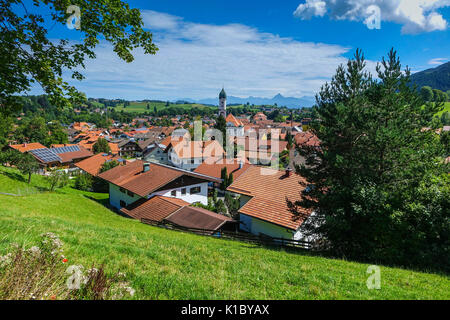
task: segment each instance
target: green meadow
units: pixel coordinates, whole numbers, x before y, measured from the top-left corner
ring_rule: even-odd
[[[68,186],[51,193],[43,177],[33,175],[31,185],[27,186],[26,179],[16,169],[0,167],[0,192],[19,194],[23,196],[0,195],[0,255],[5,254],[13,242],[30,247],[36,244],[41,233],[52,232],[58,235],[64,243],[65,255],[71,263],[87,266],[105,264],[107,271],[124,271],[137,292],[134,298],[139,299],[450,299],[450,281],[449,276],[381,266],[381,290],[369,290],[366,285],[368,264],[325,258],[306,252],[291,252],[274,248],[267,248],[242,242],[205,237],[147,226],[137,221],[121,217],[104,206],[109,195],[78,191]]]

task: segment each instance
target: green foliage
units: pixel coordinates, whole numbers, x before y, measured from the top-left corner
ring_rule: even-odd
[[[240,208],[240,203],[239,198],[233,198],[230,193],[226,193],[225,196],[225,203],[228,209],[229,216],[230,215],[233,219],[237,219],[239,214],[238,215],[238,211]]]
[[[114,160],[110,161],[107,161],[104,163],[102,165],[99,173],[102,173],[107,171],[111,169],[120,165],[118,161]]]
[[[228,178],[227,167],[225,167],[221,169],[221,179],[223,180],[220,187],[222,191],[223,190],[227,190],[225,189],[229,186],[228,182]]]
[[[448,99],[448,97],[446,93],[441,91],[442,90],[434,89],[433,88],[433,92],[434,100],[432,101],[439,102],[446,102]]]
[[[434,100],[434,93],[432,88],[428,86],[425,86],[421,88],[420,93],[424,101],[429,102],[435,101]]]
[[[450,131],[443,131],[440,136],[440,140],[444,150],[444,158],[450,156]]]
[[[47,123],[45,119],[41,116],[34,116],[24,120],[19,127],[15,130],[14,134],[14,138],[20,143],[29,142],[38,142],[48,147],[49,147],[53,144],[64,144],[68,142],[68,137],[66,132],[60,123],[56,120]]]
[[[27,153],[22,153],[24,154],[16,154],[16,156],[13,156],[11,163],[12,164],[16,166],[22,174],[27,175],[28,175],[28,184],[30,184],[32,174],[38,171],[39,169],[39,165],[37,161],[31,154]]]
[[[0,150],[5,146],[8,144],[9,139],[9,135],[12,129],[13,119],[5,114],[0,113]]]
[[[75,179],[75,188],[79,190],[86,191],[90,191],[92,190],[93,180],[91,175],[87,173],[83,172],[79,172],[81,173],[78,173]]]
[[[102,153],[107,153],[111,152],[111,150],[109,144],[107,140],[103,138],[99,138],[95,144],[93,146],[93,150],[95,154]]]
[[[222,132],[223,137],[223,141],[226,141],[226,119],[222,116],[224,115],[220,115],[217,120],[215,125],[214,128]]]
[[[214,211],[219,214],[225,215],[227,213],[227,209],[223,200],[219,199],[215,202],[215,209]]]
[[[127,3],[113,0],[97,1],[88,0],[76,3],[80,9],[82,19],[78,33],[81,40],[71,45],[67,39],[56,42],[48,37],[47,26],[58,24],[64,25],[70,14],[66,13],[67,8],[73,3],[67,0],[61,1],[51,0],[27,2],[20,5],[14,0],[3,0],[1,4],[2,10],[0,17],[0,61],[8,61],[8,65],[0,69],[0,113],[9,113],[19,108],[18,99],[12,95],[19,92],[28,91],[33,83],[39,83],[45,92],[50,95],[52,102],[61,107],[67,106],[75,102],[85,101],[86,97],[77,91],[75,87],[63,80],[63,71],[72,71],[72,78],[80,80],[84,78],[77,69],[84,66],[84,60],[96,57],[94,49],[99,44],[100,39],[104,39],[111,44],[118,57],[127,62],[133,62],[132,50],[141,46],[145,54],[155,54],[157,50],[156,46],[152,43],[152,34],[144,29],[139,9],[131,9]],[[37,12],[48,12],[47,16]]]
[[[69,174],[61,170],[51,170],[49,175],[46,178],[51,191],[53,191],[57,188],[62,188],[66,186],[69,182]]]
[[[420,131],[444,105],[437,103],[428,103],[423,107],[422,99],[410,85],[410,71],[401,72],[401,63],[393,49],[377,68],[379,81],[374,81],[371,75],[365,71],[364,57],[358,49],[354,59],[349,61],[346,67],[340,66],[331,82],[322,87],[317,99],[319,121],[311,123],[311,129],[321,141],[320,148],[304,146],[299,149],[300,154],[306,157],[306,163],[297,172],[307,179],[307,184],[314,185],[301,201],[291,205],[291,209],[300,217],[304,217],[297,209],[296,205],[315,210],[316,214],[303,225],[304,233],[325,239],[333,253],[345,257],[405,265],[419,265],[424,267],[450,270],[448,206],[441,196],[449,194],[442,177],[447,174],[442,158],[442,146],[432,131]],[[432,195],[420,186],[425,186],[440,191],[439,195]],[[430,211],[429,219],[422,214],[424,208]],[[439,263],[432,261],[440,254]]]

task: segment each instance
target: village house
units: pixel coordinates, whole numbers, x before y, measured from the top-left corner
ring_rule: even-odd
[[[195,169],[194,172],[219,179],[221,179],[222,175],[222,171],[225,167],[228,175],[228,176],[232,175],[234,180],[236,179],[252,165],[245,159],[222,159],[215,161],[212,163],[205,162]],[[220,189],[220,183],[211,184],[211,189]]]
[[[166,150],[166,146],[162,144],[158,143],[155,142],[147,146],[147,147],[143,152],[142,160],[149,162],[154,162],[168,165],[169,163],[168,158],[168,154],[164,151]]]
[[[118,143],[119,152],[119,156],[123,156],[133,158],[137,157],[141,157],[143,151],[141,147],[138,142],[131,138],[132,139],[127,139],[123,140]]]
[[[304,239],[300,227],[305,219],[297,219],[288,208],[287,199],[294,201],[300,200],[301,196],[301,192],[305,189],[299,182],[305,182],[303,178],[293,173],[289,170],[283,171],[275,170],[268,168],[256,166],[251,166],[235,180],[233,184],[226,190],[240,196],[240,207],[239,212],[240,230],[260,236],[264,236],[276,238],[299,240]],[[305,216],[309,216],[309,212],[304,211]]]
[[[20,144],[14,145],[12,144],[8,146],[13,149],[22,153],[25,153],[32,150],[38,149],[42,149],[46,148],[46,147],[39,143],[22,143],[24,144]]]
[[[193,171],[201,164],[209,158],[215,158],[220,159],[224,156],[225,152],[222,146],[216,141],[194,141],[182,140],[177,142],[172,141],[166,149],[168,155],[168,159],[173,166],[186,170]]]
[[[11,146],[11,148],[18,150],[21,152],[27,152],[33,156],[37,160],[39,164],[39,171],[42,175],[44,173],[49,169],[55,168],[62,169],[70,169],[74,168],[76,163],[89,157],[93,155],[90,151],[82,147],[76,145],[74,146],[69,146],[54,148],[45,148],[47,147],[33,149],[19,148],[16,146]]]
[[[207,206],[208,200],[208,182],[221,182],[219,179],[164,165],[137,160],[124,166],[119,166],[100,174],[99,177],[109,183],[109,195],[110,205],[118,210],[125,208],[137,201],[143,202],[156,196],[180,199],[190,204],[199,202]]]
[[[75,164],[75,167],[79,168],[82,171],[89,174],[94,177],[98,175],[103,164],[107,162],[113,161],[117,161],[121,164],[126,164],[126,161],[116,155],[101,153],[99,153],[81,161]]]
[[[210,211],[202,208],[189,206],[189,203],[180,199],[161,196],[155,196],[150,199],[142,199],[125,208],[121,209],[121,213],[129,217],[142,221],[169,224],[177,227],[181,227],[193,229],[210,230],[210,234],[214,234],[215,232],[225,230],[234,232],[237,228],[237,222],[230,218]]]
[[[237,136],[239,137],[244,136],[244,127],[243,123],[239,120],[237,120],[231,113],[227,116],[226,121],[226,128],[227,136]]]
[[[252,164],[270,165],[273,159],[280,156],[283,151],[288,150],[288,142],[276,139],[269,139],[266,134],[258,138],[252,136],[238,137],[235,140],[236,147],[237,153],[239,157],[248,159]]]

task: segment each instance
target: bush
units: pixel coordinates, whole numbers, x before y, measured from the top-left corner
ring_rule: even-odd
[[[53,191],[57,188],[61,188],[66,186],[68,184],[69,180],[69,174],[63,171],[55,170],[50,171],[50,175],[46,177],[48,183],[50,187],[50,190]]]
[[[77,175],[75,179],[75,188],[79,190],[86,191],[91,191],[92,189],[93,181],[92,176],[88,174],[83,172]]]
[[[119,272],[113,275],[106,274],[103,265],[98,269],[93,267],[86,271],[82,265],[73,265],[67,266],[68,260],[63,254],[63,244],[59,238],[52,233],[42,234],[41,243],[28,249],[15,245],[13,251],[4,256],[0,256],[0,300],[84,300],[125,299],[133,296],[135,292],[124,279],[125,275]]]

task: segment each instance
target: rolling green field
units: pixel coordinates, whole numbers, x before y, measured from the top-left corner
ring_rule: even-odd
[[[27,195],[19,197],[0,195],[0,255],[5,254],[12,242],[24,244],[28,247],[34,245],[43,232],[52,232],[58,235],[65,244],[65,255],[71,263],[87,265],[104,263],[108,270],[125,272],[137,292],[134,298],[141,299],[450,299],[450,278],[444,275],[423,273],[395,268],[381,267],[381,290],[368,290],[366,286],[368,264],[358,263],[319,257],[302,252],[287,252],[283,250],[264,248],[251,244],[194,235],[144,225],[137,221],[121,217],[104,207],[101,203],[107,201],[108,195],[83,192],[67,187],[52,193],[47,192],[45,178],[33,176],[31,186],[27,186],[22,176],[15,169],[0,167],[0,192],[16,193],[21,190],[28,190]]]
[[[134,112],[138,113],[153,112],[156,105],[157,111],[167,108],[166,103],[162,102],[130,102],[130,105],[126,107],[123,106],[123,104],[120,104],[115,107],[115,110],[119,112],[123,110],[125,112]],[[168,107],[177,107],[185,109],[197,108],[200,109],[208,108],[210,107],[200,104],[176,104],[170,103]],[[147,104],[150,104],[150,109],[147,109]]]

